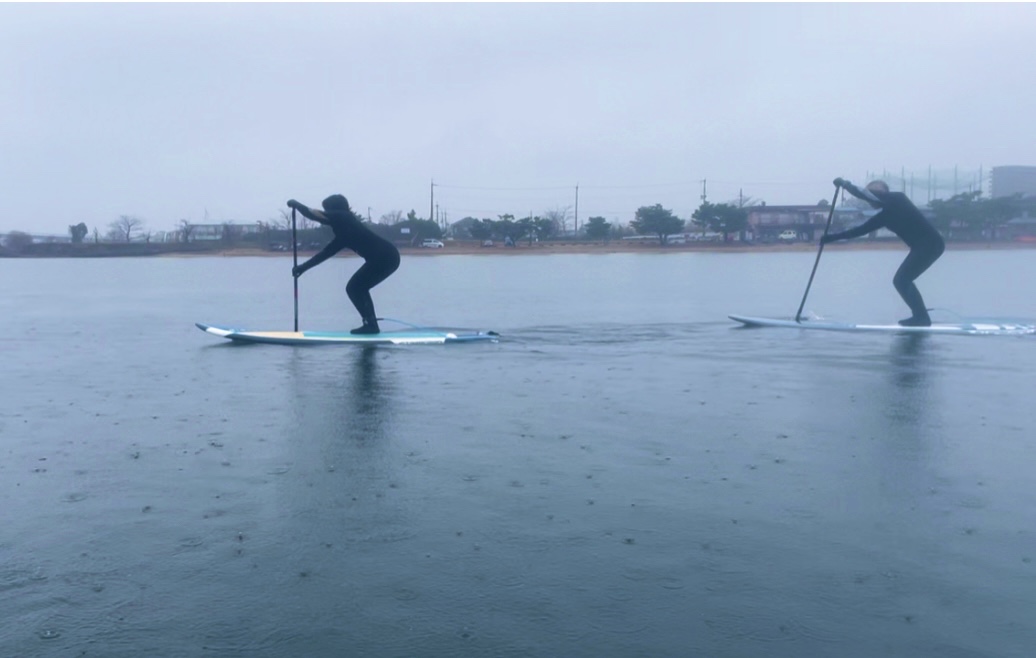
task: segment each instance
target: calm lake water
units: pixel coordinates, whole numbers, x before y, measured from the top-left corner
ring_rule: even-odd
[[[1036,338],[872,335],[736,328],[726,314],[795,315],[815,253],[407,256],[397,274],[374,291],[380,314],[412,322],[497,329],[499,344],[362,348],[237,346],[198,331],[196,320],[257,329],[290,329],[293,315],[290,258],[0,260],[0,657],[388,656],[1022,657],[1036,648],[1036,406],[1033,402]],[[967,316],[1036,317],[1036,251],[950,251],[918,282],[929,305]],[[805,309],[834,319],[885,323],[908,315],[890,282],[903,251],[825,251]],[[358,324],[343,289],[358,260],[342,257],[299,279],[302,329],[345,329]]]

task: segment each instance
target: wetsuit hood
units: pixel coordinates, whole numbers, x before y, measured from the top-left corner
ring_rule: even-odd
[[[347,200],[342,194],[335,194],[328,197],[322,201],[322,205],[325,211],[334,212],[349,212],[350,208]]]

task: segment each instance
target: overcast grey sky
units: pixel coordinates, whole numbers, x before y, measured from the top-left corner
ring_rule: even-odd
[[[152,230],[172,230],[179,220],[248,223],[275,217],[289,197],[315,206],[330,193],[343,192],[361,214],[413,209],[426,218],[432,179],[439,210],[451,221],[509,213],[520,216],[573,205],[578,183],[580,220],[597,215],[627,223],[638,206],[660,203],[685,219],[699,203],[704,178],[710,202],[724,202],[743,194],[772,204],[811,203],[831,196],[835,175],[859,181],[869,172],[967,169],[1036,162],[1036,4],[372,4],[1,4],[0,18],[0,231],[62,234],[80,220],[103,230],[120,215],[136,215]]]

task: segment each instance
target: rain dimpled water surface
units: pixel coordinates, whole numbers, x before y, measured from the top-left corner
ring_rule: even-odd
[[[233,344],[195,329],[196,320],[257,329],[289,329],[293,319],[287,258],[0,260],[0,310],[4,371],[1,404],[0,654],[7,656],[286,656],[315,655],[424,656],[1024,656],[1036,643],[1036,595],[1030,585],[1036,557],[1032,380],[1036,359],[1034,338],[871,335],[737,328],[727,314],[794,316],[813,262],[813,253],[435,256],[405,259],[398,273],[374,291],[380,314],[418,323],[494,329],[503,335],[498,344],[308,348]],[[1031,253],[951,251],[917,282],[930,304],[964,314],[1036,317]],[[806,310],[845,321],[892,322],[907,313],[890,285],[899,251],[825,253]],[[357,323],[343,287],[357,260],[343,257],[300,281],[300,326],[339,331]]]

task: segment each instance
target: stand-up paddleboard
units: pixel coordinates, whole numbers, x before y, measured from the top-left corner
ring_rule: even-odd
[[[434,327],[423,327],[386,319],[384,320],[404,325],[403,329],[392,331],[382,331],[377,334],[359,335],[348,332],[308,331],[253,331],[196,323],[197,327],[207,333],[241,343],[257,343],[289,345],[360,344],[368,345],[377,344],[435,344],[495,341],[499,340],[499,334],[493,331],[473,329]]]
[[[972,320],[961,318],[961,322],[947,323],[935,323],[927,327],[906,327],[895,324],[857,324],[825,320],[816,318],[804,319],[797,322],[793,319],[769,318],[734,315],[729,315],[731,319],[747,327],[778,327],[832,331],[937,334],[976,335],[1017,335],[1036,334],[1036,322],[1024,320],[976,319]]]

